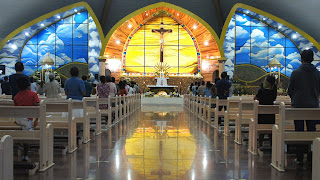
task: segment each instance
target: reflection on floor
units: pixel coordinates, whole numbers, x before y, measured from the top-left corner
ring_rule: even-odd
[[[128,180],[139,179],[189,179],[193,180],[208,179],[254,179],[252,180],[261,179],[311,179],[311,171],[303,168],[297,169],[290,169],[284,173],[279,173],[269,165],[271,157],[267,155],[262,158],[247,154],[247,147],[242,145],[236,145],[233,141],[232,137],[226,137],[220,134],[207,124],[193,118],[192,114],[187,113],[183,111],[175,112],[170,111],[157,113],[151,112],[142,107],[144,112],[137,112],[136,118],[127,119],[101,135],[94,138],[87,144],[82,144],[75,153],[64,156],[57,154],[54,157],[55,166],[46,172],[42,173],[38,173],[34,176],[29,177],[15,174],[15,179],[123,179]]]

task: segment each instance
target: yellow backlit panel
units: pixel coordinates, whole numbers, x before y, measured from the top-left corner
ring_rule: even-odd
[[[144,30],[140,30],[136,32],[132,38],[130,42],[130,45],[144,45]]]
[[[144,66],[144,47],[142,46],[128,46],[127,51],[126,64],[124,65],[129,66]]]
[[[151,67],[155,66],[155,64],[160,62],[160,46],[147,46],[145,47],[146,49],[146,64],[144,65],[149,66],[153,66]]]
[[[136,67],[132,67],[128,66],[130,67],[126,67],[126,72],[131,73],[143,73],[144,71],[144,67],[142,66]]]
[[[179,65],[182,66],[187,66],[195,64],[197,64],[197,57],[196,48],[193,46],[180,46],[179,49],[179,54],[180,54],[179,58],[180,60]]]
[[[145,41],[146,45],[160,45],[160,34],[158,33],[154,33],[153,34],[152,29],[159,29],[160,26],[158,25],[145,25]],[[137,30],[140,31],[144,31],[142,30]],[[134,34],[133,37],[135,36]]]
[[[160,29],[161,17],[156,17],[150,21],[133,35],[133,37],[130,42],[127,51],[126,68],[126,72],[154,73],[155,71],[153,67],[160,62],[160,33],[152,33],[152,29]],[[164,25],[163,28],[166,29],[171,29],[173,33],[165,33],[163,39],[164,37],[164,63],[166,63],[170,66],[169,73],[178,73],[178,66],[180,66],[179,73],[195,73],[197,70],[197,55],[195,46],[192,39],[185,29],[180,26],[180,28],[177,24],[172,18],[164,16],[163,19],[164,24],[173,24],[171,25]],[[127,66],[147,66],[145,69],[130,67]],[[132,45],[140,45],[138,46],[130,46]],[[145,48],[143,46],[145,42]],[[180,44],[180,47],[177,45]]]
[[[180,33],[179,40],[179,44],[182,45],[193,45],[194,47],[194,43],[192,39],[186,30],[180,26],[179,29],[179,35]]]

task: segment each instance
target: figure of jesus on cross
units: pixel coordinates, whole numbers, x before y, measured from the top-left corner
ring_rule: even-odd
[[[172,29],[164,29],[163,26],[164,26],[163,22],[161,22],[160,29],[152,29],[152,32],[155,33],[160,33],[160,63],[163,63],[163,58],[164,42],[164,33],[172,33]]]

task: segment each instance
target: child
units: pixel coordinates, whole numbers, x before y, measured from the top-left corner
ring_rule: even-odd
[[[27,77],[21,76],[16,80],[17,86],[20,90],[16,95],[14,98],[14,105],[17,106],[38,106],[39,104],[39,99],[36,93],[30,90],[31,88],[29,80]],[[22,130],[33,130],[33,128],[37,126],[38,119],[35,119],[34,124],[34,126],[32,126],[32,118],[16,118],[15,120],[17,124],[21,126]],[[24,144],[24,155],[23,160],[27,161],[29,160],[28,155],[29,144]]]
[[[259,100],[259,104],[264,105],[273,105],[275,100],[276,100],[277,94],[277,87],[275,83],[275,78],[272,76],[268,75],[266,78],[265,83],[259,88],[258,93],[255,97],[254,99]],[[275,115],[271,114],[259,114],[258,117],[258,124],[275,124]],[[264,138],[264,134],[260,134],[259,137],[259,147],[262,147],[263,142]],[[270,140],[271,142],[271,134],[268,134]]]

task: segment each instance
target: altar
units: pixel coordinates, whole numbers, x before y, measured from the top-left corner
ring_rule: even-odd
[[[165,93],[170,94],[170,92],[174,92],[175,91],[174,89],[178,86],[171,86],[167,85],[167,79],[169,79],[164,77],[155,78],[157,79],[157,84],[155,85],[148,85],[149,90],[155,93],[156,94],[157,94],[162,91],[167,92]]]

